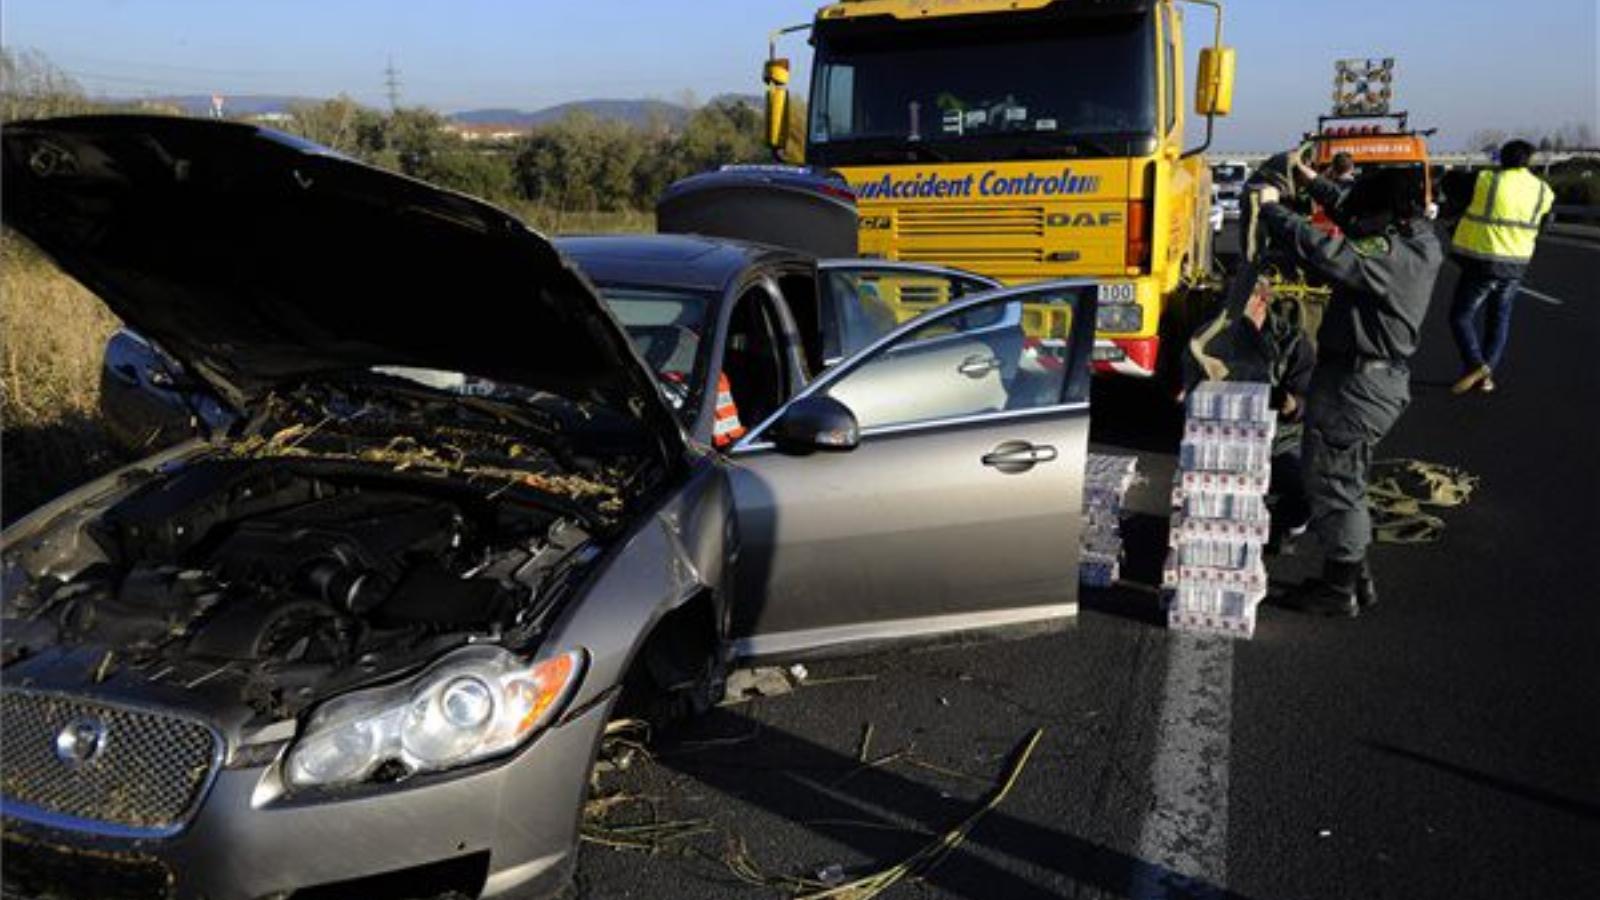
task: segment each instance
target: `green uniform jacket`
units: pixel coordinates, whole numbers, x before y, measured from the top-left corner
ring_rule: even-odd
[[[1319,358],[1368,358],[1404,361],[1415,353],[1423,320],[1443,258],[1440,242],[1430,223],[1419,220],[1377,236],[1352,240],[1341,236],[1330,236],[1311,225],[1309,221],[1276,203],[1262,208],[1260,217],[1275,250],[1284,253],[1331,283],[1332,296],[1317,337]]]

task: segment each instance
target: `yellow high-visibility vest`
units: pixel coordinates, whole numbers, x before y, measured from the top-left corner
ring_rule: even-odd
[[[1533,256],[1541,220],[1550,211],[1554,197],[1548,185],[1525,168],[1481,171],[1476,179],[1472,200],[1454,232],[1453,249],[1462,255],[1491,262],[1527,263]]]

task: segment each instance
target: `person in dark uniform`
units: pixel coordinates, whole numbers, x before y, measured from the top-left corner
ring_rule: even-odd
[[[1420,331],[1443,255],[1439,240],[1425,216],[1425,188],[1421,170],[1388,168],[1366,171],[1333,210],[1343,236],[1328,235],[1280,203],[1277,188],[1262,187],[1260,224],[1273,251],[1289,258],[1331,285],[1331,295],[1318,335],[1317,359],[1307,399],[1303,452],[1312,529],[1324,551],[1323,578],[1308,582],[1286,599],[1291,606],[1326,615],[1353,616],[1377,601],[1377,592],[1366,557],[1372,529],[1365,494],[1374,447],[1393,427],[1410,400],[1408,360],[1417,350]],[[1320,178],[1309,187],[1313,196],[1330,195],[1338,188]]]
[[[1263,382],[1271,387],[1271,405],[1277,414],[1271,457],[1269,497],[1272,509],[1270,547],[1282,552],[1291,540],[1306,531],[1311,512],[1305,490],[1301,455],[1305,405],[1315,360],[1311,341],[1303,329],[1301,307],[1293,299],[1275,299],[1270,281],[1261,275],[1262,265],[1245,266],[1229,284],[1222,312],[1195,332],[1183,356],[1184,396],[1205,379]]]

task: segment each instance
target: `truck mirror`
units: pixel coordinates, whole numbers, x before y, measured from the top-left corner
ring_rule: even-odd
[[[767,145],[775,151],[782,151],[786,140],[789,114],[789,100],[787,87],[790,77],[789,60],[780,58],[772,58],[765,63],[763,77],[766,87],[765,119]]]
[[[1231,110],[1236,58],[1234,48],[1218,46],[1204,48],[1200,50],[1195,102],[1196,113],[1206,116],[1218,115],[1224,116],[1229,114]]]

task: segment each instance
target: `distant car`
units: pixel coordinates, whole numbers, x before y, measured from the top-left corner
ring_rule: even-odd
[[[3,217],[183,369],[167,386],[201,389],[233,413],[208,432],[71,492],[0,534],[0,758],[6,894],[61,897],[367,897],[389,892],[541,897],[563,888],[572,870],[587,779],[606,723],[619,710],[660,718],[708,706],[733,660],[861,651],[959,634],[1056,627],[1075,614],[1096,284],[1079,279],[992,290],[948,301],[866,343],[808,380],[830,345],[814,262],[789,252],[686,238],[579,239],[557,248],[504,211],[252,126],[202,120],[126,116],[11,123],[0,136]],[[1047,347],[1023,331],[1022,316],[1040,308],[1071,327]],[[713,439],[734,405],[747,433],[718,450]],[[924,271],[893,310],[938,297]]]
[[[1228,161],[1212,166],[1213,183],[1217,202],[1226,220],[1237,220],[1240,215],[1240,204],[1245,184],[1250,174],[1250,167],[1242,161]]]

